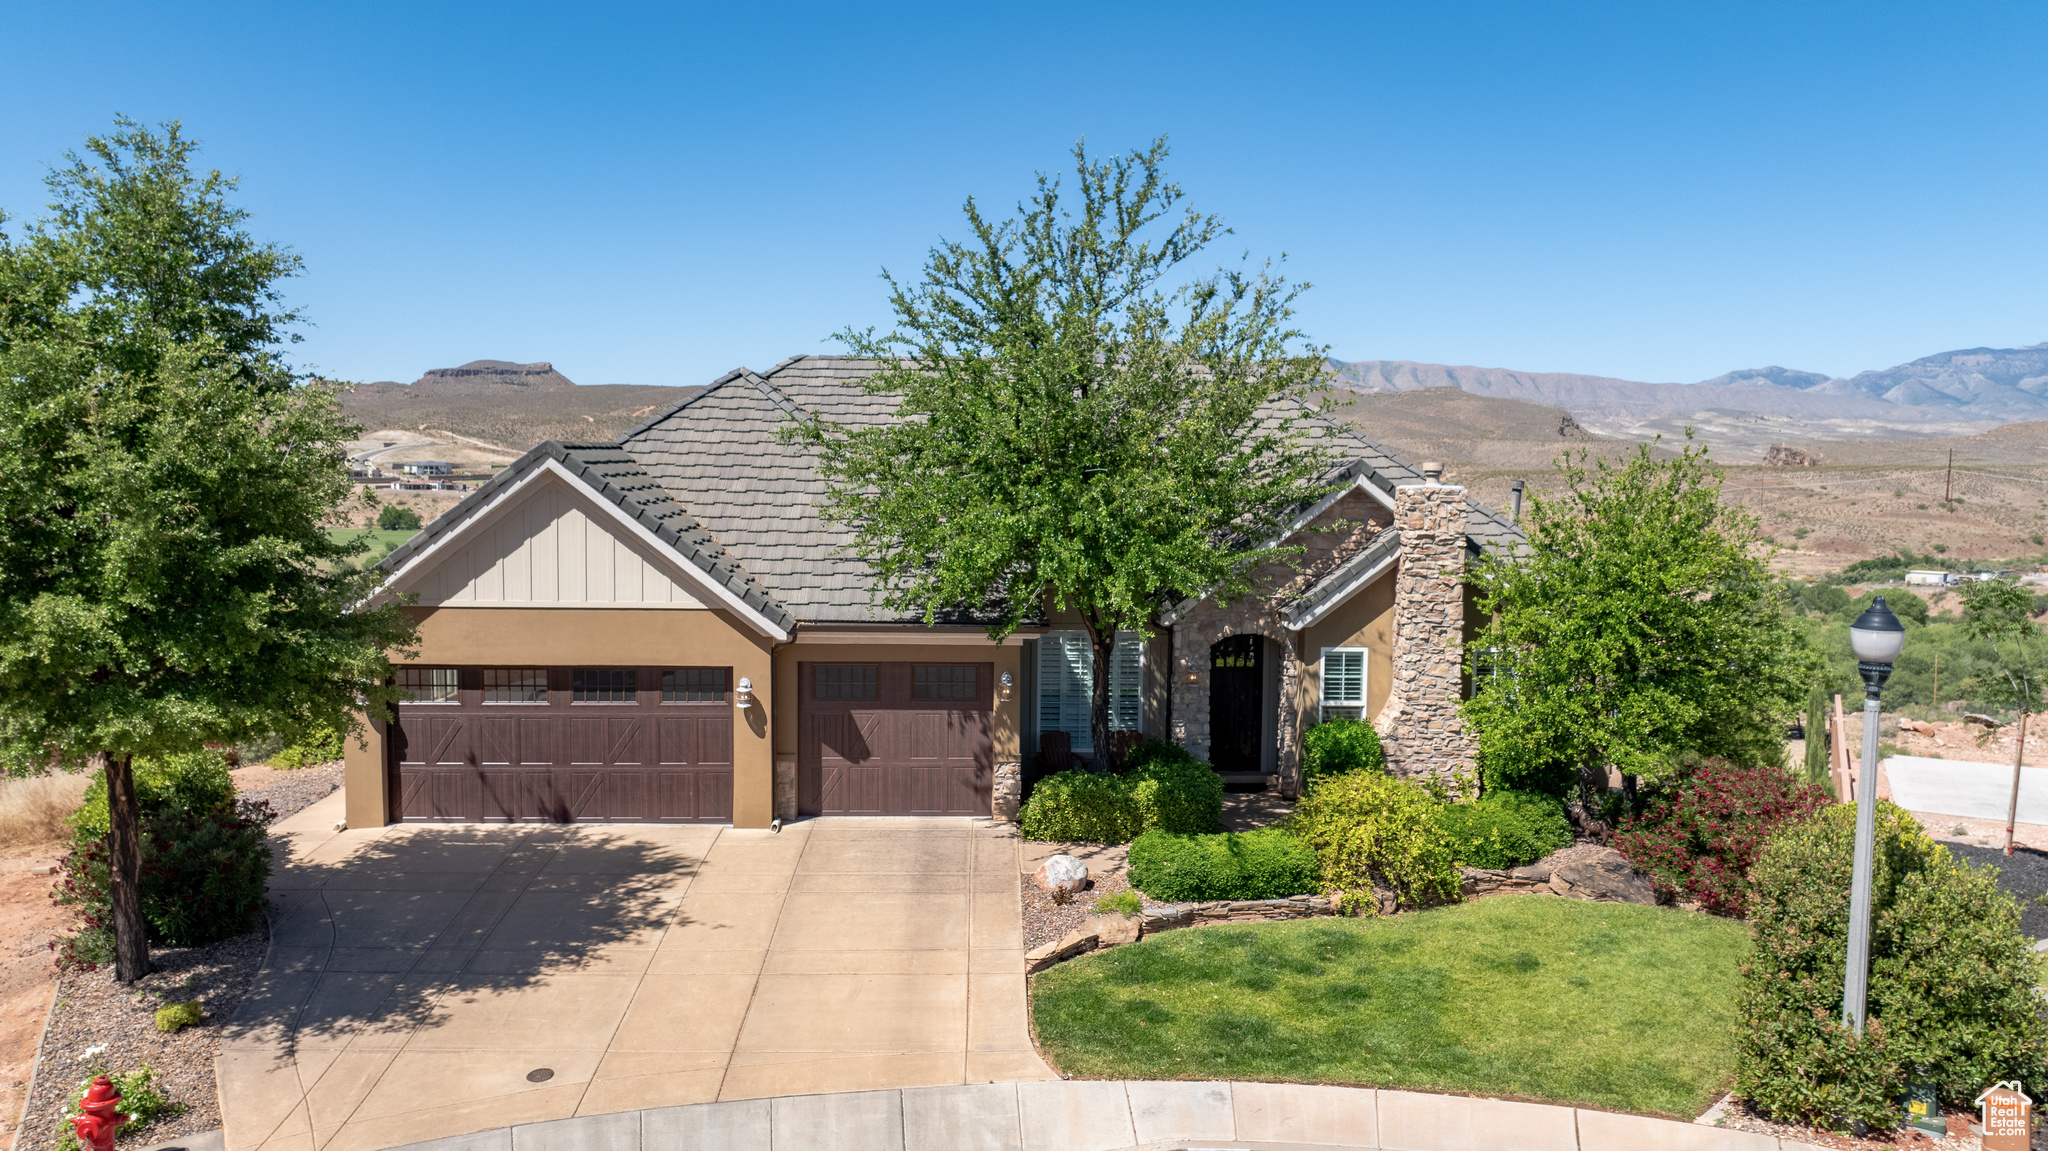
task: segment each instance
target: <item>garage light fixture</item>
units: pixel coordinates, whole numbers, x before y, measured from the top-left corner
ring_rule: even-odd
[[[735,697],[736,706],[740,709],[750,708],[753,704],[752,686],[749,677],[741,677],[738,682]]]
[[[1011,701],[1014,681],[1011,672],[1006,671],[1001,673],[999,677],[997,694],[999,702],[1007,702]]]

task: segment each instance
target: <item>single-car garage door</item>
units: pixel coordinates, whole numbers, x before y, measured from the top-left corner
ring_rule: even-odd
[[[731,819],[733,720],[729,667],[550,668],[410,667],[401,669],[401,685],[413,699],[400,705],[389,743],[398,776],[398,817],[406,821],[485,822],[726,822]]]
[[[799,663],[799,811],[807,815],[989,815],[991,811],[993,664],[935,664],[895,662],[843,663]]]

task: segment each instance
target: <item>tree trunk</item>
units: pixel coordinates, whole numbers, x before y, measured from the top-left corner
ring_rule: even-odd
[[[109,819],[108,845],[110,868],[110,891],[116,957],[115,972],[118,982],[131,983],[151,972],[146,927],[142,910],[140,813],[130,757],[101,752],[96,756],[101,762],[107,784]]]
[[[1091,641],[1094,671],[1091,704],[1091,738],[1093,746],[1093,765],[1098,772],[1112,770],[1109,719],[1111,669],[1113,664],[1116,633],[1114,627],[1102,628],[1091,617],[1083,616]]]
[[[1623,812],[1627,815],[1636,815],[1637,797],[1637,776],[1630,773],[1621,773],[1622,782]]]

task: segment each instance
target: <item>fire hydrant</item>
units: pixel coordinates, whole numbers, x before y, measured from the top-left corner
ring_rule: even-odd
[[[70,1118],[77,1137],[89,1151],[113,1151],[117,1129],[130,1122],[134,1117],[115,1111],[121,1097],[106,1075],[94,1079],[81,1100],[80,1114]]]

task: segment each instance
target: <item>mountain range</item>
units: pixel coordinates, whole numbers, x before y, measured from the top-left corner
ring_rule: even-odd
[[[1546,373],[1396,361],[1330,361],[1341,385],[1365,392],[1400,392],[1432,387],[1453,387],[1485,396],[1536,402],[1566,409],[1581,419],[1627,422],[1690,414],[1700,409],[1736,410],[1808,420],[1930,421],[1999,423],[2048,418],[2048,343],[2005,349],[1979,348],[1945,352],[1886,369],[1842,377],[1775,366],[1733,371],[1696,384],[1654,383],[1568,373]]]

